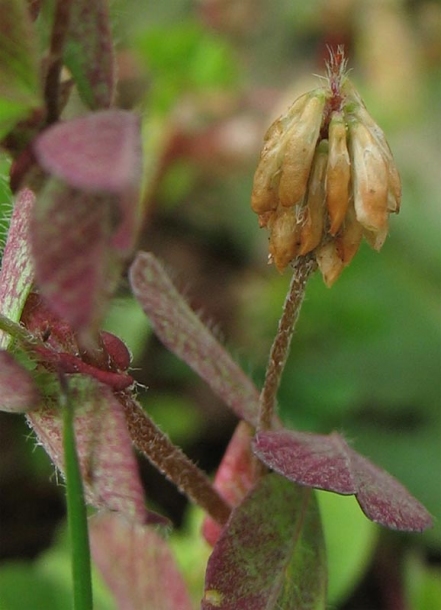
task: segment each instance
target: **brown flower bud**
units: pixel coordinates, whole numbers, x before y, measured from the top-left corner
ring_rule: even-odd
[[[303,213],[305,218],[301,229],[299,255],[304,255],[313,250],[319,245],[322,239],[324,224],[324,215],[325,211],[324,207],[326,196],[325,184],[325,179],[328,162],[328,144],[327,140],[322,140],[316,151],[313,162],[312,167],[305,205]]]
[[[331,117],[329,128],[329,154],[326,178],[326,202],[330,223],[329,232],[333,237],[340,228],[347,211],[348,207],[350,192],[350,184],[351,166],[346,141],[346,127],[343,116],[341,112],[334,112]]]
[[[283,271],[288,265],[297,255],[299,250],[301,226],[297,208],[284,208],[280,206],[268,225],[270,232],[269,250],[270,254],[270,259],[279,271]]]
[[[378,251],[387,237],[389,213],[399,212],[401,196],[400,178],[384,134],[367,111],[361,98],[345,73],[346,62],[341,48],[330,59],[328,67],[328,85],[315,90],[297,99],[286,114],[272,124],[265,137],[265,143],[254,179],[251,208],[258,214],[260,227],[267,227],[270,233],[269,245],[270,259],[281,273],[296,257],[308,255],[315,257],[326,284],[330,287],[354,256],[364,235],[369,244]]]
[[[356,217],[353,200],[351,199],[342,227],[335,239],[336,249],[339,257],[344,265],[347,265],[355,255],[359,247],[363,234],[363,228],[358,221]]]
[[[278,190],[280,180],[282,160],[285,153],[285,147],[288,135],[287,129],[292,122],[299,119],[309,99],[309,94],[304,94],[297,99],[291,106],[286,113],[273,122],[267,131],[264,137],[265,144],[261,153],[261,157],[254,177],[253,188],[251,199],[251,208],[259,215],[272,210],[276,209],[279,201]]]
[[[364,228],[373,231],[381,231],[387,226],[388,214],[388,174],[385,159],[370,130],[362,123],[352,119],[349,124],[351,163],[353,168],[352,174],[353,186],[354,206],[357,219]]]
[[[330,241],[318,247],[316,253],[316,260],[326,286],[331,287],[338,278],[344,267],[344,265],[338,254],[334,241]]]
[[[279,188],[279,198],[282,205],[288,207],[299,204],[305,195],[314,152],[319,136],[322,120],[323,111],[326,99],[324,91],[317,91],[311,93],[301,114],[289,127],[283,160]]]

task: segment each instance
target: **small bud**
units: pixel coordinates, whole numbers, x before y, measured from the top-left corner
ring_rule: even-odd
[[[326,178],[326,203],[330,221],[329,233],[334,236],[340,228],[348,208],[351,167],[346,141],[346,126],[341,112],[334,112],[331,118],[329,126],[329,154]]]

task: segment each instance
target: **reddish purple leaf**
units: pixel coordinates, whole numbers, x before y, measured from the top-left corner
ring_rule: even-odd
[[[252,428],[242,420],[238,425],[222,459],[214,480],[214,487],[227,502],[234,508],[240,503],[256,482],[256,461],[251,451]],[[204,520],[202,532],[206,540],[213,546],[219,537],[222,527],[208,515]]]
[[[109,110],[97,112],[52,126],[42,133],[35,142],[34,148],[38,161],[47,172],[60,178],[73,187],[89,192],[121,194],[138,188],[141,174],[141,147],[139,118],[133,113],[121,110]]]
[[[166,347],[187,363],[238,416],[253,425],[257,424],[259,404],[259,394],[254,385],[187,304],[173,285],[159,261],[150,253],[140,252],[130,268],[130,280],[133,292],[152,324],[157,335]]]
[[[112,237],[111,246],[125,255],[133,248],[141,220],[139,205],[139,193],[142,171],[142,160],[140,126],[138,117],[133,113],[120,110],[110,110],[93,113],[86,116],[52,126],[41,134],[36,141],[34,146],[37,159],[45,170],[66,182],[69,186],[91,194],[99,195],[102,200],[107,202],[111,221]]]
[[[27,188],[18,193],[11,219],[6,244],[3,254],[0,275],[0,312],[14,322],[18,322],[26,299],[33,283],[33,271],[30,252],[29,235],[29,223],[35,199],[34,194]],[[7,348],[10,342],[10,337],[0,331],[0,348]]]
[[[60,317],[66,319],[75,330],[87,330],[97,325],[108,292],[107,279],[107,272],[112,262],[112,254],[110,250],[111,216],[111,203],[101,196],[83,193],[53,179],[48,184],[37,201],[31,231],[31,235],[36,277],[41,292],[56,314]]]
[[[106,108],[111,105],[114,97],[115,75],[114,54],[108,10],[108,0],[76,0],[71,3],[70,26],[64,54],[65,62],[74,78],[83,101],[92,109]]]
[[[75,420],[76,441],[87,501],[95,507],[118,511],[126,517],[139,523],[166,523],[165,519],[159,515],[147,512],[144,503],[144,494],[138,471],[137,463],[132,451],[131,440],[127,430],[124,413],[121,405],[110,389],[93,381],[71,377],[69,383],[72,395],[72,403],[76,405]],[[29,421],[41,443],[58,469],[63,473],[62,414],[55,398],[45,400],[38,409],[27,415]]]
[[[17,413],[30,411],[38,405],[39,401],[39,394],[31,374],[16,361],[12,354],[4,350],[0,350],[0,410],[4,411]]]
[[[133,523],[128,523],[115,514],[104,513],[93,517],[90,521],[90,537],[92,556],[106,583],[113,594],[119,610],[192,610],[192,605],[182,577],[177,568],[172,554],[166,542],[151,528]]]
[[[288,430],[262,432],[257,434],[253,443],[255,454],[271,468],[291,480],[300,484],[321,489],[331,490],[341,494],[355,494],[356,486],[351,469],[349,456],[346,450],[347,446],[343,438],[335,433],[328,435],[311,434]]]
[[[394,530],[415,531],[422,531],[432,526],[432,519],[425,507],[414,498],[403,485],[390,475],[350,448],[352,467],[356,475],[358,488],[356,498],[365,515],[371,520]]]
[[[368,518],[388,528],[409,531],[421,531],[432,526],[431,516],[423,506],[394,478],[349,447],[344,438],[335,432],[327,436],[283,430],[263,432],[257,434],[253,443],[254,452],[267,466],[291,480],[300,484],[342,494],[354,494],[362,509]]]
[[[256,486],[233,512],[216,545],[208,562],[202,610],[323,610],[326,605],[326,562],[319,513],[314,493],[310,489],[298,487],[276,474],[270,474],[261,478]]]

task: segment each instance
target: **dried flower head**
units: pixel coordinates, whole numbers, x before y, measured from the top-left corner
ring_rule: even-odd
[[[388,233],[388,215],[399,211],[401,195],[400,178],[384,134],[369,114],[360,96],[348,77],[343,49],[339,47],[336,52],[330,52],[326,84],[298,98],[286,112],[271,125],[265,136],[265,142],[254,178],[251,202],[252,209],[259,215],[260,226],[269,229],[269,259],[281,272],[299,256],[314,255],[327,286],[331,286],[356,253],[363,236],[374,249],[380,250]]]

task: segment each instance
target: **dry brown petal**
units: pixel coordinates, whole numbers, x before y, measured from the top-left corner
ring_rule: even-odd
[[[397,213],[400,211],[401,197],[401,181],[398,170],[392,160],[388,165],[389,192],[388,193],[388,211],[391,213]]]
[[[286,207],[290,207],[299,204],[305,195],[312,161],[319,134],[322,121],[322,115],[326,99],[324,92],[312,92],[301,115],[289,131],[286,142],[279,187],[279,199],[281,204]]]
[[[374,232],[383,230],[387,224],[388,216],[388,174],[386,164],[380,148],[368,128],[361,123],[352,120],[349,124],[350,138],[350,147],[352,166],[352,173],[354,204],[357,220],[367,229]]]
[[[281,116],[271,124],[264,137],[265,144],[262,151],[259,163],[254,176],[253,187],[251,198],[251,208],[258,214],[262,214],[276,209],[278,204],[278,188],[281,172],[281,166],[285,149],[286,138],[288,134],[287,129],[290,123],[301,116],[308,100],[308,94],[304,94],[296,100],[288,110],[286,114]]]
[[[309,183],[306,202],[304,210],[305,218],[301,229],[299,255],[304,255],[316,248],[320,243],[322,239],[324,224],[325,181],[325,177],[328,160],[328,144],[326,140],[322,140],[316,151],[312,166],[311,177]]]
[[[331,241],[317,248],[316,257],[317,263],[322,274],[323,279],[327,287],[331,287],[338,278],[344,267],[344,265],[337,252],[335,242]]]
[[[271,259],[274,263],[279,272],[283,272],[288,265],[297,255],[299,247],[299,240],[301,227],[295,208],[285,208],[279,207],[279,208],[269,223],[270,233],[269,250]]]
[[[251,207],[254,212],[260,215],[266,212],[276,210],[278,203],[278,180],[280,177],[280,164],[281,150],[279,145],[275,148],[271,148],[266,144],[261,155],[260,161],[254,176],[253,188],[251,198]]]
[[[342,223],[347,211],[349,201],[350,177],[351,171],[350,160],[346,140],[346,127],[341,113],[334,113],[331,119],[329,127],[329,151],[328,164],[326,176],[326,203],[330,220],[330,224],[329,233],[334,236],[338,231]]]
[[[360,97],[358,96],[359,101],[353,111],[354,116],[369,129],[370,133],[376,141],[383,155],[387,167],[389,192],[388,207],[388,212],[398,213],[400,208],[401,198],[401,181],[399,173],[394,161],[393,156],[386,138],[385,134],[369,113],[366,108]]]
[[[335,244],[338,255],[344,265],[348,265],[358,250],[363,234],[363,228],[357,220],[353,204],[353,201],[351,201],[345,218],[341,230],[335,239]]]
[[[364,229],[363,234],[366,240],[372,248],[378,251],[381,249],[387,237],[388,233],[388,227],[387,225],[380,231],[374,232]]]

